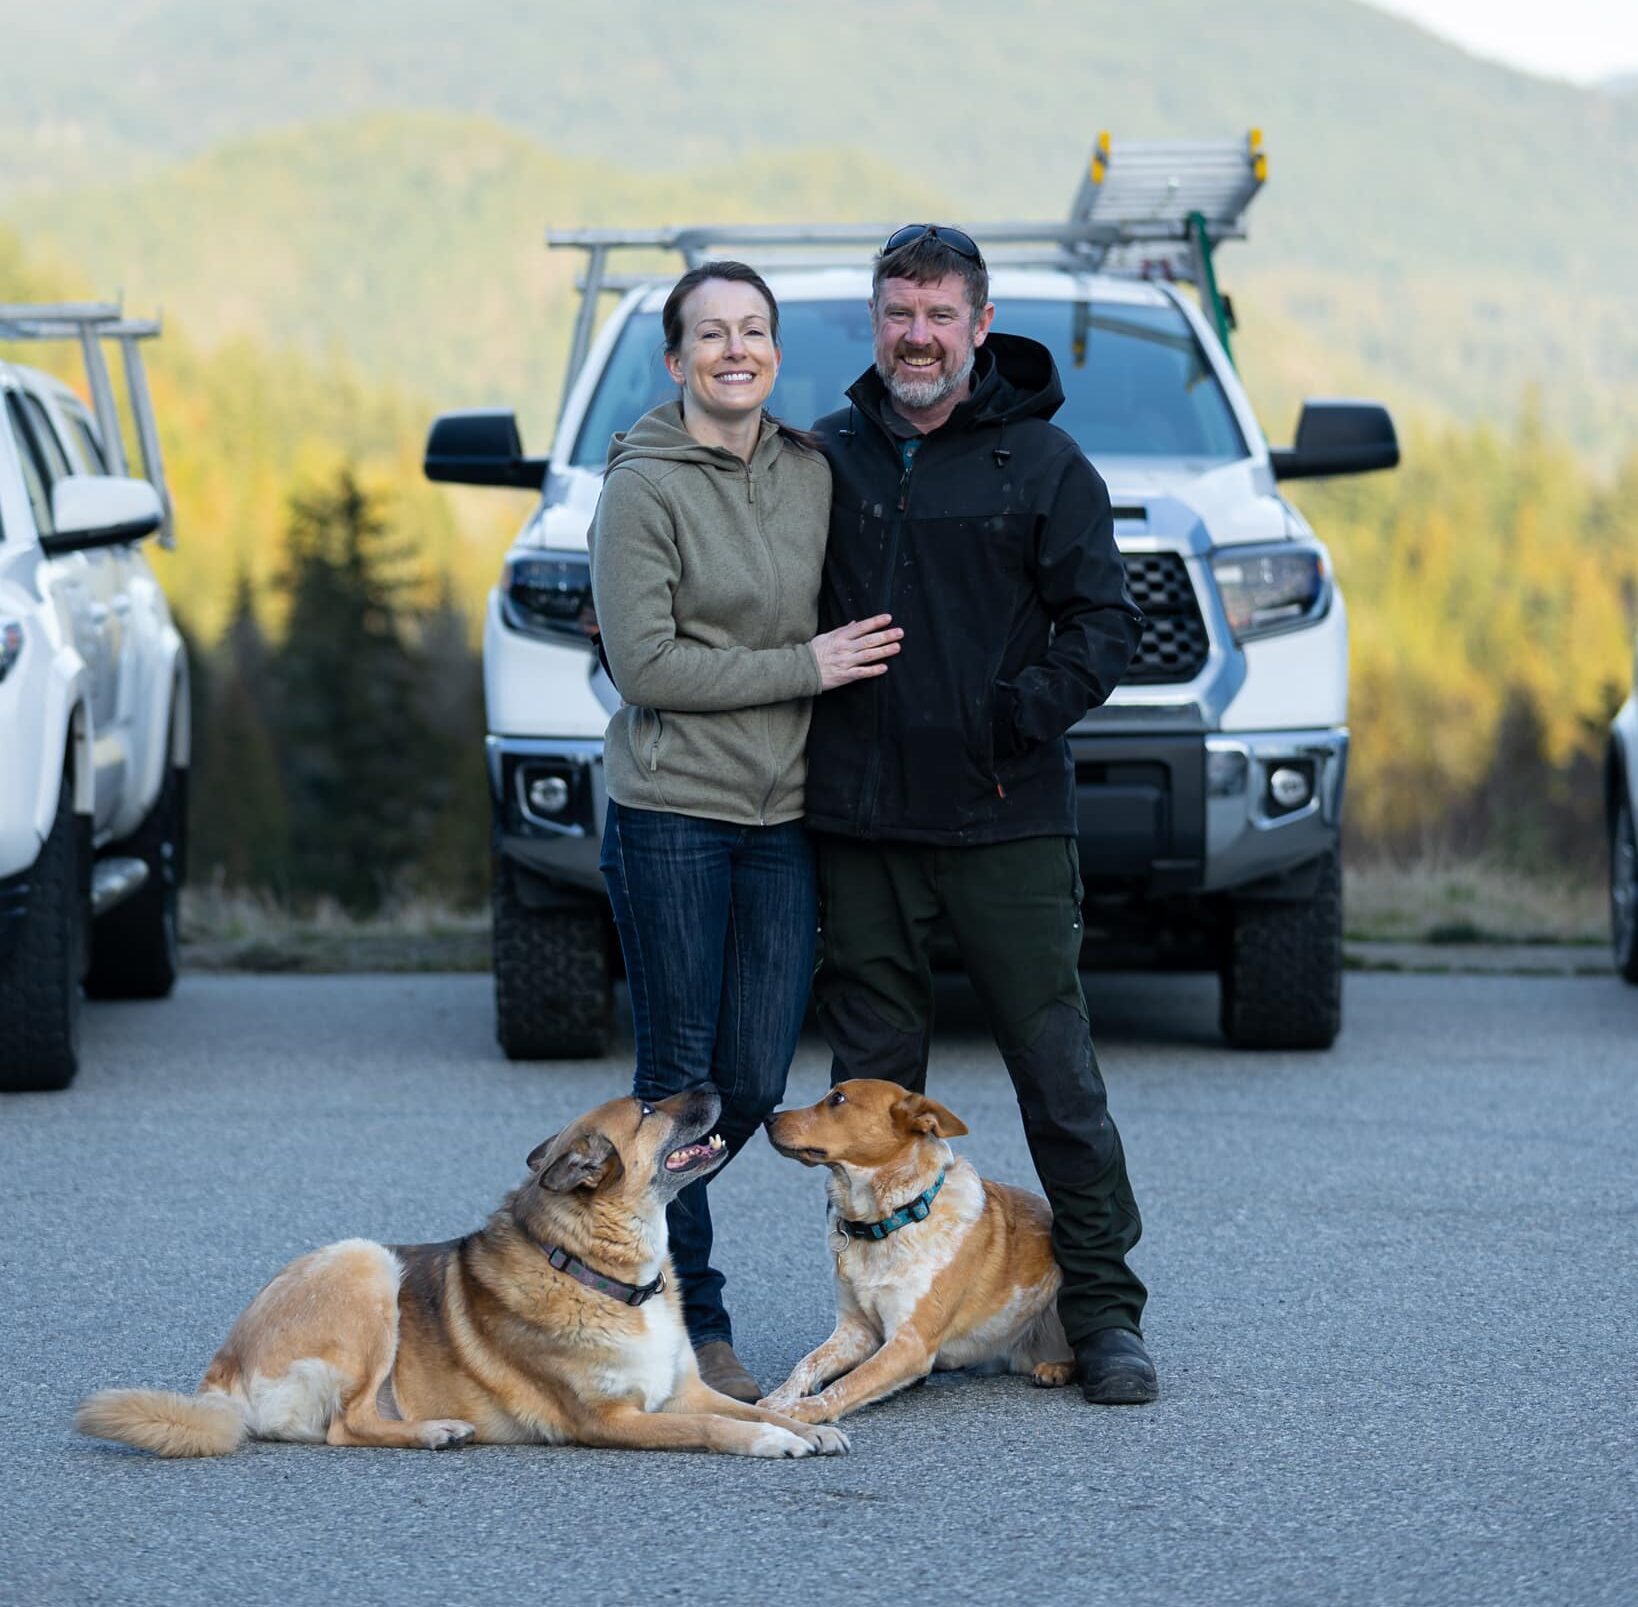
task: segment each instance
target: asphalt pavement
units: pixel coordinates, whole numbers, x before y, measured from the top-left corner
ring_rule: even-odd
[[[1606,976],[1453,976],[1352,973],[1344,1035],[1331,1054],[1232,1054],[1216,1039],[1214,984],[1190,977],[1089,977],[1103,1062],[1147,1227],[1134,1262],[1153,1290],[1146,1325],[1164,1388],[1154,1407],[1104,1410],[1018,1380],[946,1375],[851,1419],[852,1456],[796,1462],[521,1447],[417,1453],[257,1444],[224,1461],[164,1462],[72,1434],[74,1402],[100,1385],[190,1387],[244,1303],[284,1261],[331,1238],[437,1239],[477,1226],[543,1136],[627,1084],[630,1040],[601,1064],[513,1067],[493,1047],[485,976],[185,977],[171,1002],[89,1008],[82,1077],[69,1092],[0,1101],[0,1604],[206,1604],[793,1603],[1067,1602],[1245,1607],[1544,1603],[1631,1607],[1638,1585],[1638,991]],[[770,1388],[831,1325],[820,1177],[755,1144],[712,1186],[741,1355]],[[963,989],[946,989],[930,1087],[973,1128],[957,1146],[991,1177],[1032,1181],[1010,1087]],[[810,1037],[793,1072],[790,1103],[817,1098],[827,1062]]]

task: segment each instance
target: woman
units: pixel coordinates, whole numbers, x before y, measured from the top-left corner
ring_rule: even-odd
[[[674,286],[662,314],[666,366],[681,393],[615,438],[590,539],[595,606],[611,675],[625,702],[609,725],[604,751],[609,808],[601,857],[630,980],[637,1053],[634,1095],[646,1101],[711,1081],[722,1095],[719,1131],[733,1156],[780,1101],[806,1007],[817,922],[812,855],[802,824],[804,752],[812,696],[862,677],[883,674],[901,635],[884,615],[816,636],[817,600],[830,503],[830,470],[806,441],[763,411],[780,366],[778,307],[762,278],[740,262],[712,262],[690,271]],[[720,1274],[712,1268],[707,1179],[687,1187],[669,1207],[671,1250],[691,1340],[707,1383],[743,1401],[763,1393],[735,1356]]]

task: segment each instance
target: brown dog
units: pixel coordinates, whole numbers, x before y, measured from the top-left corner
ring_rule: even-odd
[[[651,1103],[617,1098],[573,1123],[529,1155],[530,1176],[476,1233],[443,1244],[391,1247],[359,1239],[331,1245],[293,1261],[262,1290],[239,1318],[192,1397],[159,1390],[108,1390],[84,1401],[75,1420],[82,1431],[170,1456],[225,1455],[250,1438],[431,1449],[475,1440],[712,1451],[766,1458],[846,1452],[846,1438],[719,1395],[701,1382],[670,1278],[664,1206],[685,1184],[718,1166],[727,1151],[712,1131],[721,1103],[710,1089]]]
[[[1074,1360],[1054,1305],[1062,1277],[1050,1251],[1050,1207],[1034,1193],[982,1179],[969,1163],[955,1158],[946,1140],[969,1130],[944,1106],[889,1081],[844,1081],[811,1108],[775,1114],[765,1125],[778,1152],[829,1172],[830,1240],[836,1259],[837,1324],[832,1336],[799,1363],[784,1384],[760,1404],[812,1424],[830,1422],[939,1370],[995,1363],[1051,1388],[1070,1382]]]

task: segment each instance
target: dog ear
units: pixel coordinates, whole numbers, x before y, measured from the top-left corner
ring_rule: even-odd
[[[895,1117],[909,1130],[943,1138],[965,1135],[969,1130],[966,1125],[943,1105],[922,1095],[910,1093],[898,1101],[893,1108]]]
[[[601,1132],[581,1133],[563,1144],[564,1134],[549,1142],[539,1177],[540,1187],[551,1192],[567,1193],[580,1188],[594,1189],[619,1174],[623,1167],[612,1141]]]
[[[543,1162],[545,1157],[560,1135],[554,1135],[539,1144],[531,1151],[526,1160],[526,1166],[532,1172],[538,1171]]]

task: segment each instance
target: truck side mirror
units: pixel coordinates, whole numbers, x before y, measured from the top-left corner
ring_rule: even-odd
[[[424,455],[424,474],[430,481],[520,488],[538,492],[543,485],[549,460],[525,457],[515,415],[511,410],[487,409],[441,414],[431,426]]]
[[[1293,447],[1270,450],[1270,463],[1277,480],[1354,474],[1395,467],[1400,457],[1395,429],[1388,410],[1378,403],[1347,400],[1306,400],[1302,407]]]
[[[47,554],[55,555],[134,542],[153,534],[165,521],[158,491],[146,480],[112,476],[71,475],[58,480],[52,488],[53,531],[40,534],[40,545]]]

